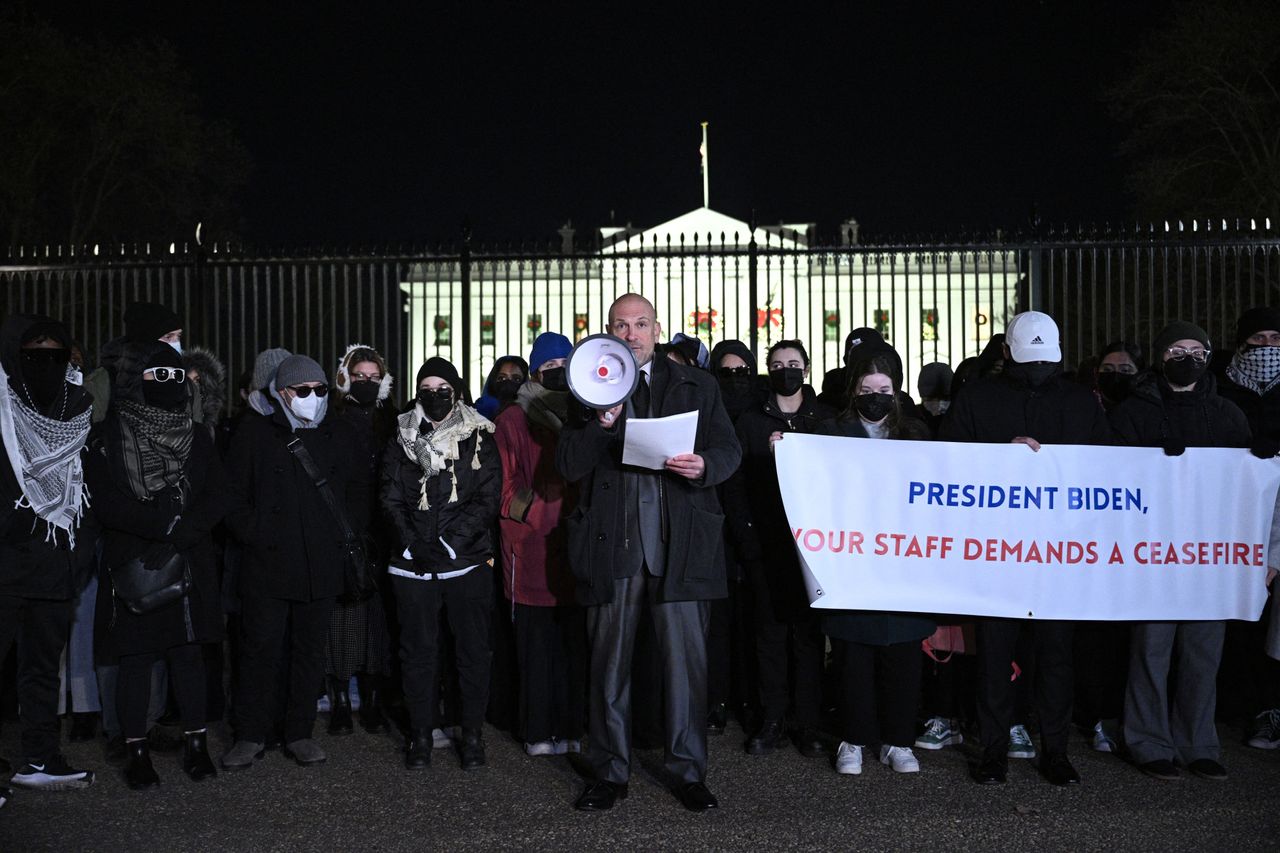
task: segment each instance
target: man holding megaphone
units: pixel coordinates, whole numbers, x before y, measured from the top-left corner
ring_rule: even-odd
[[[568,519],[570,565],[577,582],[578,600],[586,606],[591,648],[588,758],[595,776],[575,805],[583,811],[604,811],[626,796],[630,769],[630,677],[637,624],[648,601],[663,660],[666,767],[678,799],[691,811],[705,811],[719,805],[705,784],[707,757],[706,729],[708,601],[727,596],[721,529],[724,522],[715,488],[737,469],[742,453],[713,376],[653,355],[661,332],[653,304],[638,294],[626,294],[611,304],[606,331],[619,341],[582,342],[570,360],[568,375],[571,391],[595,413],[563,427],[557,449],[557,467],[567,481],[580,484],[580,502]],[[697,411],[694,452],[670,456],[661,471],[622,464],[628,419],[670,416]]]

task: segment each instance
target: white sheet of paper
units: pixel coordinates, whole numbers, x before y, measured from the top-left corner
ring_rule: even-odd
[[[628,419],[625,425],[625,441],[622,460],[623,464],[659,470],[664,468],[666,460],[674,456],[693,452],[698,422],[698,412],[692,411],[662,418],[642,419],[634,418]]]

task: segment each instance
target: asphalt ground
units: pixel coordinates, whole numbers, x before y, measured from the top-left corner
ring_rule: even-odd
[[[164,784],[151,792],[132,792],[102,757],[102,742],[64,745],[72,764],[98,771],[92,788],[71,792],[19,791],[0,813],[0,851],[269,851],[578,849],[805,850],[1280,850],[1280,754],[1243,747],[1242,732],[1222,726],[1227,782],[1213,782],[1187,776],[1177,783],[1152,781],[1118,757],[1092,752],[1082,737],[1073,738],[1071,755],[1084,780],[1082,785],[1059,789],[1041,780],[1032,761],[1012,760],[1008,785],[982,788],[968,780],[969,745],[933,752],[918,750],[922,772],[903,776],[869,759],[861,776],[838,776],[827,759],[806,759],[790,747],[765,757],[747,756],[742,748],[743,731],[732,723],[725,734],[711,739],[709,783],[722,808],[702,815],[686,812],[660,782],[661,750],[640,750],[628,797],[608,813],[582,814],[571,807],[583,783],[572,757],[531,758],[504,733],[487,727],[488,767],[463,773],[451,750],[436,750],[429,771],[402,770],[399,736],[357,733],[344,737],[318,736],[330,759],[322,766],[302,769],[275,750],[251,769],[194,784],[181,772],[178,755],[154,757]],[[0,755],[17,755],[17,726],[9,723],[0,737]],[[218,758],[227,745],[227,731],[214,729],[210,748]]]

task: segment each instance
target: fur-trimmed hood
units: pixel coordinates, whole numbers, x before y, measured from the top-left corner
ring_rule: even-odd
[[[211,426],[216,425],[222,414],[226,403],[227,379],[225,367],[213,352],[200,346],[183,349],[182,362],[187,371],[196,371],[200,377],[198,387],[198,401],[202,422]]]
[[[355,343],[348,346],[338,363],[334,383],[335,389],[344,397],[350,392],[351,380],[349,373],[351,365],[368,360],[379,365],[382,375],[377,400],[378,405],[389,399],[394,382],[394,378],[387,369],[386,359],[373,347],[360,343]]]

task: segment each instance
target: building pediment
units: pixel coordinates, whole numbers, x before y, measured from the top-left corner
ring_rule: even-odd
[[[614,228],[600,229],[604,253],[659,251],[730,250],[737,248],[745,250],[752,238],[752,231],[748,223],[706,207],[700,207],[642,231]],[[807,225],[757,226],[754,236],[758,246],[779,249],[798,249],[807,247]]]

